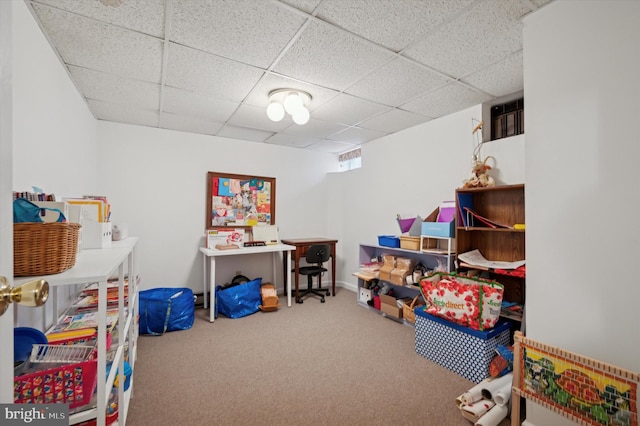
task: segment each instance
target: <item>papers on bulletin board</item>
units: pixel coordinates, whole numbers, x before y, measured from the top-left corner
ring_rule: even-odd
[[[464,253],[458,255],[458,259],[472,266],[477,266],[486,268],[497,269],[515,269],[526,264],[525,260],[511,262],[503,261],[492,261],[488,260],[481,254],[479,250],[476,249],[471,251]]]

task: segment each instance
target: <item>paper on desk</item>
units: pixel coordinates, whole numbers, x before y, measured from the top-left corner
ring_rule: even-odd
[[[488,260],[481,254],[479,250],[476,249],[471,251],[464,253],[458,255],[458,258],[462,261],[470,265],[483,267],[495,269],[515,269],[526,264],[525,260],[519,261],[510,262],[504,261],[492,261]]]

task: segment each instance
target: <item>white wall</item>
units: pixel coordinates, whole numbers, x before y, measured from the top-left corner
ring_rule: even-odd
[[[38,186],[48,193],[54,193],[58,196],[90,193],[95,191],[97,183],[96,158],[96,122],[47,41],[23,1],[13,1],[13,8],[13,172],[14,191],[31,191],[32,186]]]
[[[311,236],[333,236],[325,218],[328,205],[326,188],[327,170],[338,167],[335,155],[265,144],[106,122],[100,122],[98,127],[99,141],[98,155],[100,159],[98,191],[108,195],[113,208],[112,221],[116,224],[127,225],[130,235],[140,236],[140,266],[143,273],[143,288],[166,286],[185,286],[202,293],[203,269],[198,248],[204,245],[207,181],[207,171],[263,176],[276,178],[276,218],[281,238]],[[251,278],[261,276],[267,281],[272,275],[264,275],[264,271],[271,271],[270,256],[260,256],[227,257],[216,268],[219,285],[230,281],[237,271]],[[279,270],[277,285],[282,288],[282,275]]]
[[[636,218],[640,205],[640,191],[636,177],[640,148],[640,131],[638,126],[640,90],[640,1],[556,1],[524,20],[524,59],[527,132],[526,156],[527,278],[527,334],[531,338],[634,371],[640,371],[640,330],[637,317],[640,288],[634,267],[640,258],[640,227]],[[536,426],[573,424],[542,408],[527,403],[527,419]]]
[[[57,57],[44,37],[23,1],[14,1],[12,5],[12,28],[13,58],[12,92],[13,114],[12,120],[13,143],[13,191],[31,191],[33,185],[42,188],[45,192],[63,196],[95,192],[97,183],[96,122],[79,95]],[[19,313],[17,325],[38,326],[46,309],[47,317],[51,318],[52,303],[48,303],[44,309],[16,308]],[[57,292],[59,300],[63,302],[74,296],[75,289],[63,288]]]

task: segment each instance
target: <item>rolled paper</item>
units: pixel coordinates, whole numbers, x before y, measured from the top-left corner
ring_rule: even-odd
[[[481,387],[476,390],[470,390],[462,394],[462,401],[464,405],[467,405],[483,399],[481,391]]]
[[[460,410],[462,416],[473,424],[479,420],[479,418],[472,414],[463,410]]]
[[[463,394],[462,394],[458,396],[455,401],[456,405],[456,407],[460,409],[464,404],[463,399]]]
[[[512,384],[513,375],[512,371],[500,377],[495,378],[489,381],[483,381],[484,385],[481,390],[482,397],[486,399],[493,400],[493,394],[498,391],[503,389],[506,385],[510,388]]]
[[[511,394],[511,383],[509,383],[502,388],[493,393],[493,400],[496,404],[497,405],[501,405],[499,406],[505,405],[509,402]]]
[[[485,414],[492,408],[496,405],[494,401],[488,400],[481,400],[469,405],[464,405],[460,408],[463,412],[469,414],[469,416],[463,415],[466,419],[472,418],[476,421]]]
[[[497,426],[501,421],[505,419],[508,413],[508,408],[506,405],[500,406],[501,405],[496,405],[488,411],[474,423],[474,426]]]
[[[483,399],[482,394],[482,390],[486,384],[490,380],[486,379],[471,388],[466,392],[462,394],[462,400],[465,405],[471,404],[482,399]]]

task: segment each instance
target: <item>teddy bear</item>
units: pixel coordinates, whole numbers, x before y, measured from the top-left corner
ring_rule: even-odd
[[[474,159],[474,163],[472,169],[472,176],[464,181],[463,189],[464,188],[492,187],[495,186],[495,180],[487,172],[493,168],[488,164],[488,159],[496,160],[492,156],[488,156],[482,161],[477,160],[479,159]]]

